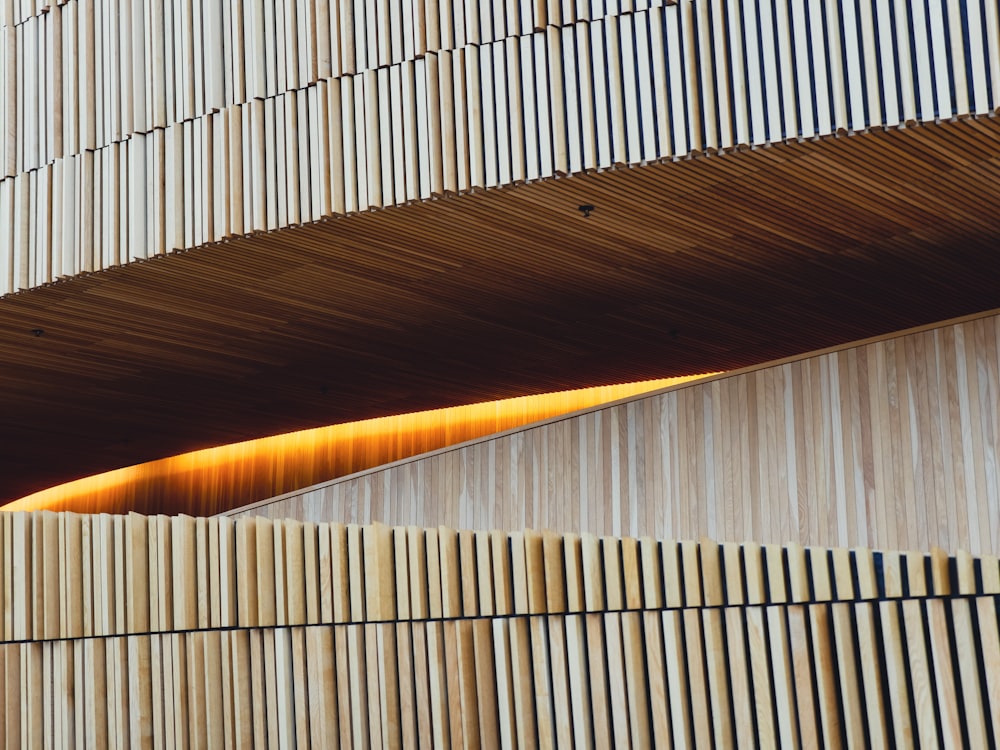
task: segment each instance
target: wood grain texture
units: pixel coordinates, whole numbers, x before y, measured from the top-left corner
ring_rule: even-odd
[[[204,253],[181,254],[11,296],[0,305],[0,349],[9,365],[0,372],[0,425],[11,438],[0,458],[6,497],[19,477],[32,473],[34,486],[189,449],[302,427],[564,387],[742,366],[830,344],[997,306],[1000,269],[991,259],[999,209],[989,202],[989,165],[975,159],[995,150],[997,122],[985,119],[869,135],[598,174],[422,204],[223,243]],[[874,239],[846,236],[832,225],[820,236],[798,237],[806,217],[836,213],[838,226],[864,224]],[[885,201],[884,194],[915,196],[920,211],[900,217]],[[979,224],[968,224],[963,205],[983,187]],[[909,154],[927,169],[902,169],[891,160],[894,154]],[[712,212],[700,204],[704,194],[726,191]],[[589,201],[602,209],[584,221],[574,207]],[[861,183],[884,150],[883,176]],[[168,162],[184,162],[183,153],[170,153],[174,138],[163,141]],[[167,181],[172,217],[185,213]],[[798,193],[780,192],[789,183],[801,184]],[[29,334],[35,327],[47,331],[37,342]],[[958,168],[964,179],[946,181]],[[786,214],[803,219],[790,226]]]
[[[865,0],[843,25],[836,0],[756,19],[756,1],[618,6],[584,3],[574,14],[501,2],[466,29],[472,2],[421,3],[369,13],[362,2],[248,3],[241,13],[213,0],[154,6],[72,0],[36,14],[13,13],[0,35],[6,158],[13,168],[0,179],[0,347],[12,363],[1,375],[3,425],[13,436],[0,456],[5,497],[19,496],[50,483],[200,447],[325,423],[525,392],[735,366],[997,305],[996,118],[996,0],[954,6],[943,0],[888,13],[884,0]],[[342,50],[337,66],[313,63],[314,49]],[[574,222],[580,205],[599,206],[590,220]],[[50,331],[26,353],[27,332]],[[59,425],[60,445],[38,425]]]
[[[484,551],[519,544],[521,562],[506,569],[513,580],[494,579],[491,555],[472,555],[477,539],[446,528],[310,525],[294,520],[172,519],[138,516],[83,517],[42,512],[3,517],[0,552],[15,548],[40,564],[27,566],[25,583],[3,604],[31,637],[17,642],[12,628],[0,632],[0,747],[117,747],[125,737],[137,746],[407,746],[415,741],[453,747],[574,747],[749,746],[778,744],[888,744],[890,734],[905,745],[917,730],[924,741],[989,743],[1000,706],[992,671],[999,654],[996,612],[1000,602],[992,583],[975,576],[961,593],[936,585],[883,598],[836,580],[840,562],[870,557],[873,588],[888,592],[883,552],[809,548],[813,560],[832,559],[835,585],[829,596],[754,584],[751,578],[789,579],[801,560],[792,547],[605,537],[596,548],[619,556],[627,577],[637,576],[640,548],[654,546],[642,561],[643,596],[571,596],[571,579],[554,571],[571,549],[595,546],[571,534],[493,532]],[[137,566],[136,558],[160,560],[163,546],[177,548],[167,565],[181,595],[175,625],[155,627],[124,610],[95,621],[93,635],[64,637],[62,609],[44,604],[82,575],[105,602],[116,602],[116,588],[153,591],[146,583],[163,572]],[[649,591],[670,579],[666,567],[736,557],[762,564],[713,569],[710,596],[703,596],[701,575],[674,574],[680,595]],[[307,586],[334,579],[343,610],[308,602]],[[404,580],[420,589],[437,588],[429,612],[407,613],[397,599],[411,597]],[[78,543],[50,530],[94,527],[99,554],[86,556]],[[251,586],[270,601],[264,612],[221,607],[221,600],[248,601],[240,589]],[[187,587],[205,565],[224,567],[234,572],[194,594]],[[622,568],[590,571],[590,587],[622,586]],[[980,568],[996,559],[936,552],[937,563],[952,569],[963,559]],[[476,582],[476,598],[497,602],[497,613],[483,614],[466,600],[470,588],[463,577]],[[746,584],[748,604],[718,601],[718,591],[734,591]],[[517,613],[492,589],[512,585]],[[51,556],[68,564],[51,570],[43,562]],[[815,565],[802,574],[812,591]],[[239,526],[236,544],[221,541]],[[149,600],[149,612],[162,612],[163,604]],[[76,571],[86,558],[100,564]]]
[[[1000,400],[1000,316],[989,315],[713,379],[558,420],[312,488],[239,512],[308,519],[513,529],[530,526],[596,534],[782,542],[795,541],[802,545],[874,548],[966,549],[978,555],[1000,550],[1000,497],[997,493],[1000,458],[995,406]],[[853,568],[865,597],[875,596],[870,553],[857,553],[853,564],[846,549],[834,559],[835,585],[853,587]],[[712,555],[702,573],[710,603],[719,597],[717,556]],[[938,563],[932,568],[938,589],[948,582],[947,570]],[[801,596],[798,566],[789,580]],[[699,574],[685,555],[684,575]],[[621,570],[618,553],[607,564]],[[620,583],[607,595],[622,596]]]
[[[147,8],[121,0],[107,4],[73,0],[0,22],[0,81],[4,84],[1,181],[43,177],[57,161],[84,172],[60,208],[96,216],[108,205],[127,206],[122,233],[97,223],[74,235],[66,275],[94,271],[176,249],[160,232],[170,217],[156,187],[180,178],[185,184],[181,249],[212,241],[230,191],[217,189],[234,175],[225,162],[240,153],[242,175],[250,174],[250,228],[298,225],[331,213],[319,175],[311,179],[308,164],[321,162],[332,131],[320,128],[321,89],[334,85],[348,90],[345,146],[349,152],[332,181],[350,188],[345,210],[360,210],[534,179],[770,143],[993,113],[997,107],[998,48],[994,41],[998,8],[995,0],[970,8],[932,0],[927,9],[888,13],[878,0],[865,0],[821,39],[808,30],[826,15],[840,16],[833,0],[753,18],[755,1],[721,0],[713,5],[653,0],[632,8],[584,3],[571,14],[519,2],[497,7],[485,23],[477,0],[439,0],[393,7],[334,0],[231,8],[214,0],[197,0]],[[47,234],[35,232],[18,253],[4,247],[18,268],[1,288],[8,293],[55,281]],[[253,147],[215,152],[214,132],[235,108],[252,117]],[[153,144],[170,130],[183,131],[184,160],[162,160]],[[47,210],[47,191],[30,188],[23,197],[40,210],[28,220],[51,228],[62,218]],[[927,98],[928,68],[955,88]],[[128,165],[109,171],[104,155],[125,150]],[[729,86],[730,74],[742,79],[747,69],[764,71],[748,85]],[[263,112],[273,108],[276,126],[264,145]],[[402,96],[402,80],[416,80],[410,96]],[[941,35],[947,6],[950,25],[947,45]],[[831,77],[807,73],[819,64]],[[412,137],[397,138],[408,120]],[[103,232],[111,246],[94,244]]]

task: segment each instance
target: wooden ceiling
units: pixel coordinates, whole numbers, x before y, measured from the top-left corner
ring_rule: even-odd
[[[9,499],[83,475],[212,445],[317,425],[553,390],[740,367],[817,348],[1000,306],[1000,124],[993,118],[822,140],[554,180],[405,206],[249,237],[65,281],[0,300],[0,498]],[[588,219],[577,210],[582,203],[596,206]]]

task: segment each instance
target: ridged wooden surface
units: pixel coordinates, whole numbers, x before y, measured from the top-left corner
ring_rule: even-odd
[[[548,528],[596,533],[771,542],[791,539],[803,544],[903,549],[939,546],[994,553],[1000,550],[1000,501],[997,468],[1000,463],[1000,316],[993,314],[675,389],[334,482],[249,508],[245,513],[312,520],[436,524],[467,528]]]
[[[751,0],[576,2],[388,0],[109,3],[80,0],[50,4],[5,0],[0,7],[0,294],[221,239],[464,191],[712,151],[990,113],[1000,104],[1000,29],[997,0],[908,2],[815,0],[787,5]]]
[[[889,746],[990,746],[1000,731],[1000,560],[991,556],[880,552],[771,545],[665,541],[528,531],[509,533],[303,523],[293,520],[41,514],[2,514],[4,636],[0,645],[0,744],[5,747],[461,747],[654,747],[714,744],[743,748],[813,744],[821,737],[824,747]]]
[[[234,240],[200,251],[160,257],[6,297],[0,305],[0,494],[8,500],[64,481],[187,451],[310,427],[533,393],[741,367],[1000,306],[1000,196],[994,188],[999,179],[1000,119],[986,117],[596,173],[433,201]],[[583,203],[599,207],[588,220],[576,208]]]

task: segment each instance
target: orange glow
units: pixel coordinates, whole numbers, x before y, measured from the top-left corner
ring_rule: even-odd
[[[536,395],[414,413],[310,429],[196,451],[87,477],[37,492],[3,506],[3,511],[32,510],[121,513],[126,512],[210,515],[413,456],[583,409],[705,377],[697,375]]]

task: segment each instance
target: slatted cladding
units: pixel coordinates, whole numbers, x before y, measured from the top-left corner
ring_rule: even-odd
[[[997,622],[1000,563],[990,556],[873,552],[869,550],[561,535],[550,532],[487,532],[219,518],[207,519],[38,513],[3,515],[0,547],[4,573],[0,595],[20,632],[5,621],[0,653],[0,746],[107,747],[133,737],[138,744],[349,746],[370,742],[401,748],[419,742],[484,746],[554,744],[643,747],[714,743],[744,747],[794,743],[885,745],[913,742],[992,746],[997,736],[998,696],[992,670],[1000,656]],[[170,579],[181,607],[174,621],[141,618],[163,610]],[[249,588],[269,606],[251,612],[241,605]],[[64,617],[79,605],[81,578],[86,603],[82,625]],[[410,587],[430,594],[430,608],[415,606]],[[224,601],[240,600],[239,614]]]
[[[776,541],[793,539],[804,545],[858,545],[888,549],[962,546],[978,553],[996,551],[1000,545],[1000,498],[997,494],[997,404],[1000,397],[1000,317],[990,315],[714,379],[575,416],[322,485],[252,507],[240,513],[357,522],[380,518],[393,523],[441,523],[473,528],[548,527],[593,533]]]
[[[681,0],[678,4],[561,2],[298,0],[168,0],[154,4],[76,0],[48,5],[11,1],[0,26],[0,193],[11,192],[16,219],[30,224],[23,238],[0,241],[0,294],[238,235],[440,195],[693,154],[993,113],[1000,102],[1000,12],[997,0],[965,3],[819,0],[775,6],[763,0]],[[55,202],[57,171],[69,186]],[[163,194],[162,185],[175,185],[176,202]],[[245,196],[244,210],[234,210],[233,196]]]

